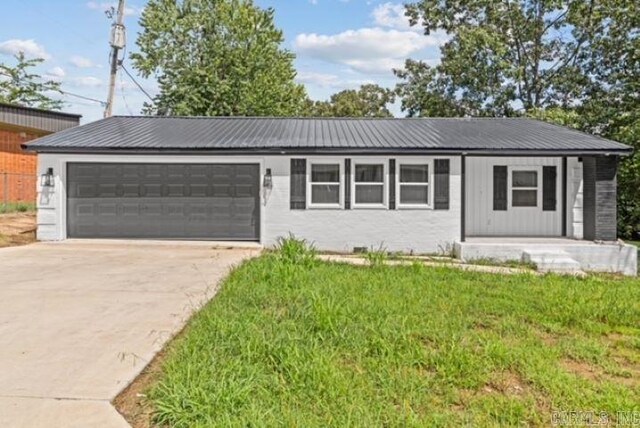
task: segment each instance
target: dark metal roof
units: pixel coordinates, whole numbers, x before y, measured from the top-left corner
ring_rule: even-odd
[[[78,126],[81,115],[60,112],[20,106],[11,104],[0,103],[0,126],[5,125],[10,127],[21,128],[43,134],[48,134],[64,130],[69,128]]]
[[[481,118],[354,119],[348,118],[258,118],[236,117],[150,117],[113,117],[68,130],[36,140],[28,145],[28,149],[40,152],[103,152],[107,151],[150,152],[185,152],[212,151],[229,153],[236,152],[373,152],[380,153],[384,152],[519,153],[612,153],[621,154],[630,152],[631,148],[622,144],[567,128],[531,119]]]

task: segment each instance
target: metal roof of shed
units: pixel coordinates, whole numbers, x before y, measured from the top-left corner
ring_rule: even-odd
[[[0,103],[0,126],[4,125],[17,128],[22,128],[27,130],[31,130],[38,134],[47,134],[56,132],[78,126],[80,121],[81,115],[21,106],[12,104]]]
[[[404,119],[318,118],[206,117],[192,117],[116,116],[41,138],[27,145],[27,149],[39,152],[191,152],[212,151],[230,153],[243,152],[280,152],[293,153],[312,152],[331,153],[335,152],[368,153],[438,152],[503,154],[508,153],[602,153],[623,154],[631,152],[630,147],[616,142],[568,128],[530,119],[498,118],[426,118]]]

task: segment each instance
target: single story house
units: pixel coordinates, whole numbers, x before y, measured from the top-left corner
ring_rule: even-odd
[[[557,240],[564,242],[616,241],[616,171],[619,159],[632,151],[628,146],[571,129],[530,119],[510,118],[428,118],[404,119],[187,117],[112,117],[39,139],[26,147],[38,153],[38,167],[41,178],[37,234],[40,240],[63,240],[67,238],[118,238],[252,241],[269,246],[288,233],[307,239],[323,250],[350,251],[355,247],[383,247],[391,251],[422,253],[442,252],[479,237]]]
[[[27,142],[43,136],[79,125],[80,115],[20,106],[11,104],[0,103],[0,203],[21,202],[36,202],[36,155],[23,150],[21,146]]]

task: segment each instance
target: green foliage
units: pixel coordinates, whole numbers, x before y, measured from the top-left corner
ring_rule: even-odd
[[[287,116],[301,114],[306,96],[304,88],[293,81],[296,74],[293,66],[294,54],[282,48],[283,34],[274,24],[274,10],[257,8],[251,0],[149,0],[140,19],[141,32],[137,40],[140,52],[131,55],[134,65],[144,77],[157,76],[160,90],[152,105],[146,105],[146,113],[181,115],[224,116]]]
[[[380,267],[384,266],[389,258],[389,255],[385,248],[381,245],[378,249],[372,248],[364,254],[364,257],[367,261],[371,267]]]
[[[21,202],[12,203],[4,204],[0,203],[0,214],[12,213],[19,212],[31,212],[36,210],[36,207],[34,203]]]
[[[408,63],[405,70],[396,71],[397,75],[408,82],[426,81],[421,96],[404,96],[404,108],[415,114],[434,115],[434,108],[430,107],[422,114],[422,109],[429,105],[421,101],[428,97],[447,100],[442,111],[436,111],[438,115],[460,114],[510,116],[517,114],[513,105],[520,103],[526,111],[555,105],[568,106],[580,99],[589,83],[589,73],[578,64],[597,32],[592,23],[596,12],[585,2],[570,0],[522,0],[504,3],[491,0],[454,0],[443,2],[421,0],[407,5],[407,12],[413,24],[421,24],[427,34],[437,31],[446,32],[450,38],[441,48],[441,62],[432,68]],[[455,107],[449,106],[454,101]]]
[[[418,61],[408,60],[403,70],[393,70],[401,80],[396,89],[402,103],[402,109],[410,116],[517,116],[523,114],[606,137],[633,146],[637,152],[621,161],[618,178],[618,234],[626,238],[640,238],[640,80],[640,3],[632,1],[518,0],[505,3],[488,0],[452,0],[441,2],[419,0],[407,5],[407,14],[414,25],[422,25],[427,34],[437,31],[446,32],[450,38],[441,48],[441,63],[432,67]]]
[[[311,117],[393,117],[387,106],[395,101],[395,96],[394,91],[374,84],[366,84],[361,86],[359,90],[345,90],[331,96],[330,101],[315,101],[307,100],[304,115]]]
[[[452,117],[463,116],[465,111],[459,103],[453,91],[436,78],[437,70],[424,62],[408,59],[405,63],[405,69],[394,70],[395,75],[402,80],[396,87],[396,92],[401,100],[401,109],[406,112],[409,117],[419,116],[438,117]]]
[[[530,116],[543,120],[589,132],[627,144],[635,148],[634,154],[621,159],[618,172],[618,236],[627,239],[640,239],[640,178],[640,100],[621,102],[624,98],[617,93],[599,91],[598,95],[579,106],[568,109],[555,108],[531,112]],[[633,90],[630,84],[627,91]]]
[[[636,280],[520,275],[504,276],[442,268],[395,266],[377,270],[343,264],[317,263],[301,272],[297,288],[282,286],[286,279],[277,272],[278,259],[269,255],[244,263],[227,279],[218,295],[195,316],[181,337],[169,345],[160,380],[151,386],[148,396],[153,407],[155,424],[176,427],[232,426],[376,427],[382,426],[550,426],[552,409],[598,409],[616,418],[619,412],[636,410],[640,397],[637,379],[621,374],[638,368],[640,291]],[[576,361],[593,371],[579,374],[566,365]]]
[[[37,108],[48,110],[60,110],[63,106],[62,100],[55,100],[48,96],[47,93],[54,92],[59,92],[61,83],[53,81],[42,81],[41,76],[29,70],[44,62],[44,59],[39,58],[31,59],[26,59],[25,55],[21,52],[15,56],[17,63],[13,66],[2,63],[0,63],[0,102],[5,103]]]
[[[293,265],[307,268],[313,266],[317,261],[317,253],[314,247],[305,240],[303,239],[299,239],[292,235],[285,238],[280,237],[274,251],[279,262],[288,265]]]

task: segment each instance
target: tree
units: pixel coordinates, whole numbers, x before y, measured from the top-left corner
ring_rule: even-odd
[[[395,96],[392,90],[373,84],[366,84],[361,86],[358,90],[344,90],[332,95],[329,101],[307,101],[305,116],[322,117],[393,117],[387,106],[394,102]]]
[[[465,110],[450,89],[444,86],[440,80],[436,78],[436,70],[424,62],[408,59],[405,63],[405,68],[393,70],[395,75],[404,81],[397,84],[396,91],[401,100],[401,109],[406,112],[409,117],[421,116],[434,117],[455,117],[465,115]]]
[[[637,150],[633,155],[622,159],[618,176],[618,229],[620,236],[640,238],[640,99],[640,3],[632,0],[448,0],[440,2],[421,0],[407,6],[407,14],[414,25],[422,24],[426,34],[436,31],[445,31],[451,38],[442,48],[441,64],[433,67],[409,60],[403,70],[395,70],[396,75],[404,80],[396,87],[402,101],[402,108],[410,115],[485,115],[508,116],[524,114],[572,127],[634,146]]]
[[[41,75],[28,71],[44,61],[42,58],[26,59],[24,53],[20,52],[15,57],[17,63],[14,67],[0,62],[0,102],[44,109],[49,110],[60,110],[63,106],[62,100],[55,100],[48,96],[47,93],[56,92],[60,92],[60,83],[53,81],[42,81]]]
[[[618,174],[618,232],[621,237],[640,239],[640,64],[640,3],[633,1],[601,0],[594,5],[592,24],[595,31],[589,47],[589,53],[582,58],[582,66],[594,83],[589,88],[586,99],[578,107],[583,122],[581,129],[633,146],[636,150],[632,155],[622,159]]]
[[[145,106],[146,113],[185,115],[225,116],[230,115],[263,116],[267,115],[282,116],[299,114],[304,106],[305,94],[304,87],[295,83],[294,54],[280,47],[284,39],[281,31],[274,26],[274,9],[263,10],[254,5],[252,0],[150,0],[144,10],[140,20],[142,31],[136,40],[141,52],[130,55],[134,65],[143,77],[157,76],[160,90],[153,103]]]
[[[579,64],[596,32],[593,22],[594,12],[594,0],[453,0],[441,1],[421,0],[407,6],[407,14],[414,25],[422,25],[426,34],[438,31],[447,33],[450,38],[441,49],[442,56],[440,64],[426,71],[436,91],[428,91],[432,94],[444,93],[458,104],[456,108],[460,113],[476,115],[514,116],[521,109],[527,111],[552,106],[569,106],[581,98],[591,82]],[[408,77],[412,77],[411,70],[407,69]]]

